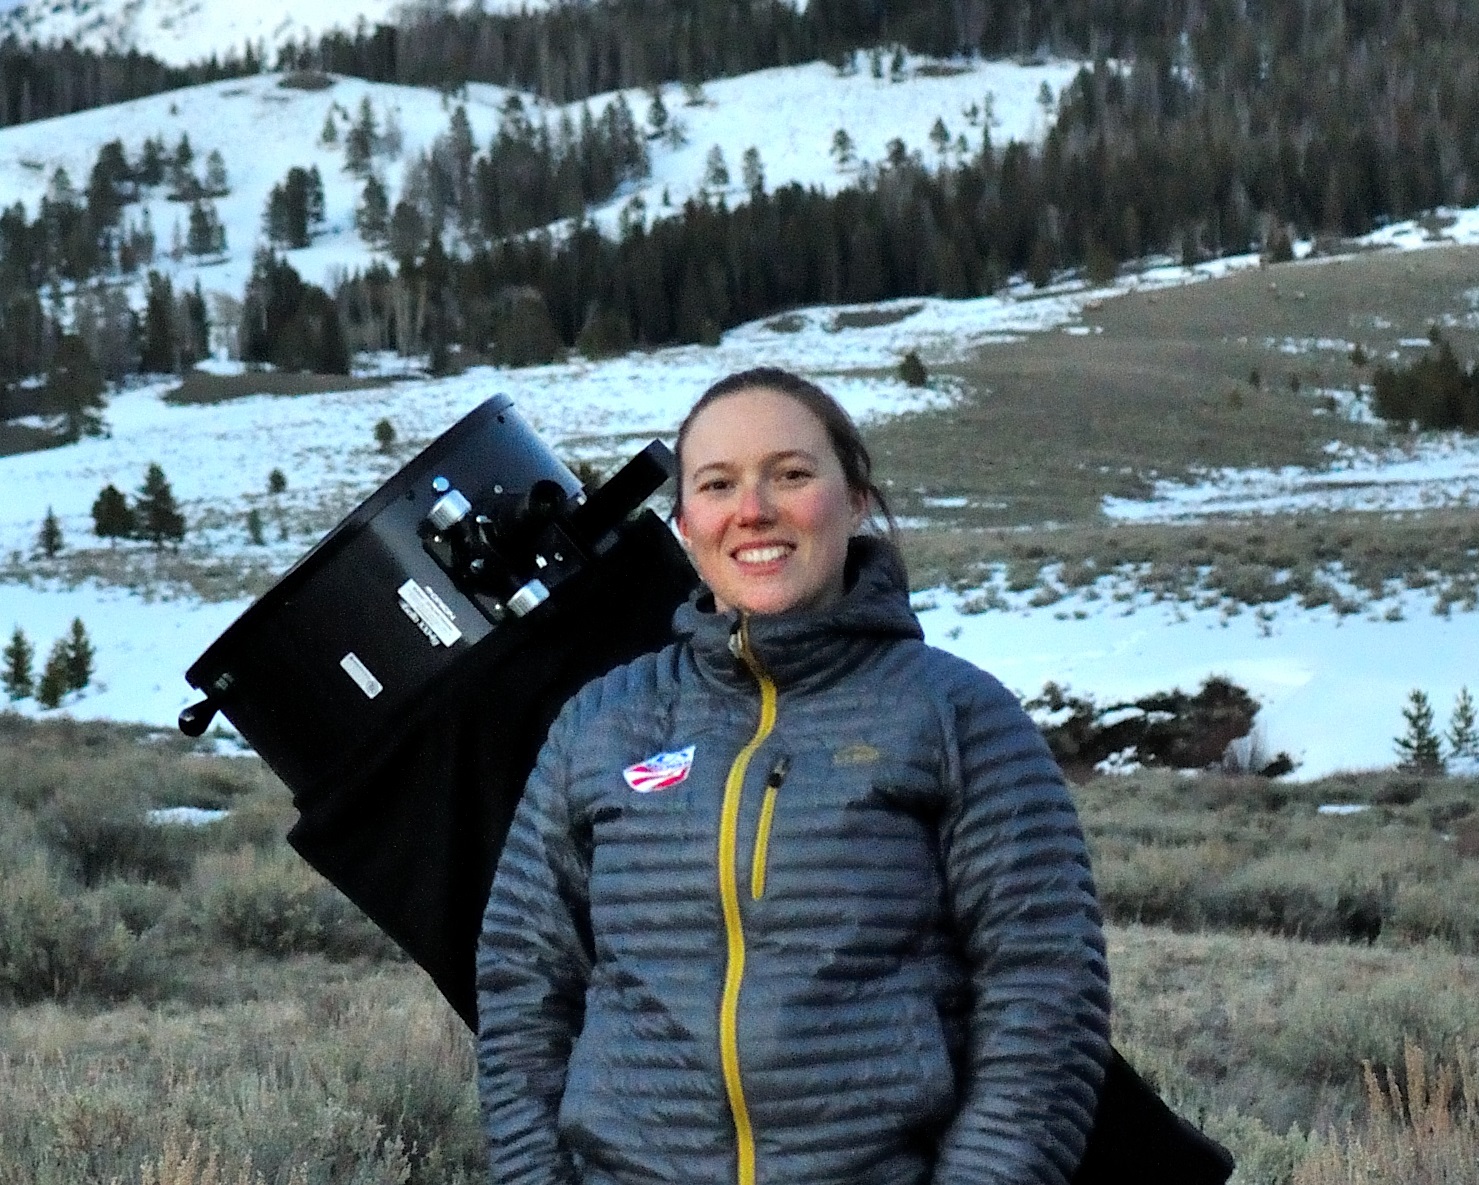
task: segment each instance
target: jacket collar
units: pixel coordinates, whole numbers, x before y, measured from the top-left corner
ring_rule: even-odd
[[[826,607],[769,615],[751,615],[746,622],[750,653],[779,689],[820,686],[852,670],[882,641],[903,638],[922,639],[923,633],[909,605],[907,579],[902,559],[891,543],[877,537],[861,536],[850,540],[845,577],[846,591],[840,601]],[[738,656],[733,638],[741,627],[740,613],[715,611],[712,594],[703,587],[675,613],[674,631],[687,644],[703,674],[727,685],[753,687],[755,677]]]

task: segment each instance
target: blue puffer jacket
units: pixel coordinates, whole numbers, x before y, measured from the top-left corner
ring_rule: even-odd
[[[677,615],[679,642],[588,685],[561,713],[525,792],[493,883],[478,957],[480,1090],[497,1184],[922,1185],[926,1182],[1063,1183],[1078,1165],[1108,1053],[1108,989],[1101,926],[1077,815],[1043,740],[1011,694],[977,668],[923,643],[895,552],[881,541],[856,540],[844,600],[828,609],[737,621],[692,603]]]

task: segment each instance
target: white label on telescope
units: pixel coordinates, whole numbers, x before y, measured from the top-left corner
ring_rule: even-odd
[[[440,600],[413,580],[408,580],[397,591],[404,608],[409,609],[418,621],[428,627],[442,645],[449,646],[462,637],[461,632],[453,622],[451,616]]]
[[[368,698],[373,699],[383,690],[383,686],[373,675],[355,653],[349,651],[340,661],[341,667],[346,671]]]

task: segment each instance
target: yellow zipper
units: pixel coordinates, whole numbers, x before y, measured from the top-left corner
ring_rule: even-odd
[[[789,769],[789,758],[783,755],[772,768],[765,782],[765,792],[758,826],[751,873],[752,899],[759,900],[764,896],[766,872],[768,861],[768,845],[779,790]]]
[[[747,619],[741,618],[738,655],[756,679],[760,690],[760,712],[756,732],[735,758],[727,777],[721,815],[718,854],[720,894],[727,938],[728,957],[720,1010],[720,1051],[725,1084],[736,1131],[738,1185],[755,1185],[755,1153],[754,1138],[740,1074],[737,1034],[738,1003],[745,962],[745,947],[740,912],[737,864],[738,819],[745,774],[755,752],[771,733],[776,722],[776,685],[761,668],[749,648]]]

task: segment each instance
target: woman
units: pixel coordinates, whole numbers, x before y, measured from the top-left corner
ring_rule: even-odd
[[[922,643],[900,559],[887,541],[857,532],[882,503],[860,435],[843,410],[814,384],[765,367],[730,376],[704,394],[680,428],[677,527],[707,588],[676,615],[677,643],[588,685],[561,713],[527,787],[495,877],[478,958],[480,1087],[497,1183],[820,1185],[1067,1181],[1079,1161],[1108,1054],[1108,993],[1101,927],[1077,816],[1044,742],[1012,696],[979,669]]]

